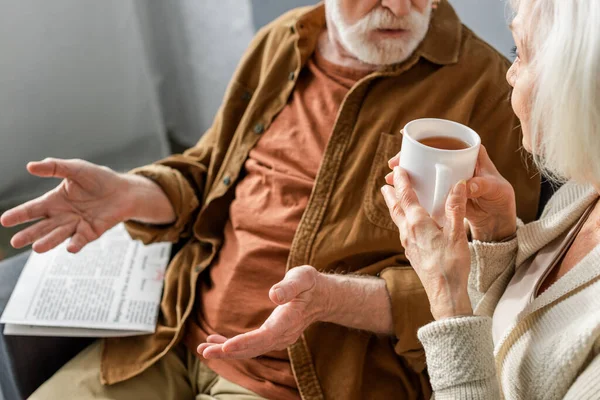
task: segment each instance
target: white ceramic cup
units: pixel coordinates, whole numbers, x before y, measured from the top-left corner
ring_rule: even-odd
[[[481,142],[479,135],[469,127],[456,122],[440,119],[427,118],[411,121],[404,127],[400,161],[400,166],[407,171],[420,203],[440,226],[444,226],[445,218],[445,202],[450,191],[460,180],[467,180],[473,177]],[[448,137],[458,139],[470,145],[468,148],[459,150],[447,150],[430,147],[418,142],[424,139],[437,136]]]

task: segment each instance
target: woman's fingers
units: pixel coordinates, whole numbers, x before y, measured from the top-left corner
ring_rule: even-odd
[[[467,190],[467,197],[471,199],[477,199],[483,197],[487,197],[492,194],[498,190],[497,186],[498,182],[488,177],[475,177],[468,180],[466,184]]]
[[[477,163],[478,169],[482,172],[488,173],[494,175],[500,175],[496,167],[493,162],[490,158],[486,149],[485,146],[481,145],[478,155]]]
[[[401,153],[400,152],[397,154],[388,161],[388,164],[389,168],[393,170],[396,166],[399,166],[400,158]]]
[[[403,169],[399,167],[395,167],[393,173],[393,178],[396,197],[400,206],[405,214],[419,210],[421,207],[419,203],[418,198],[410,182],[410,179],[407,172]]]
[[[386,185],[381,188],[382,193],[385,201],[390,213],[391,218],[399,230],[401,243],[405,250],[407,246],[408,234],[405,215],[397,200],[395,190],[392,186]]]
[[[60,223],[59,219],[53,218],[45,219],[36,223],[17,233],[13,236],[10,243],[14,248],[19,249],[30,244],[43,237],[54,230]]]
[[[451,239],[455,241],[463,236],[466,238],[465,226],[464,222],[466,214],[467,202],[467,190],[465,181],[458,182],[448,196],[446,203],[446,222],[447,230]]]
[[[75,223],[70,223],[58,227],[53,230],[48,234],[40,239],[34,242],[33,246],[33,250],[38,253],[43,253],[48,251],[54,248],[59,245],[67,239],[72,236],[75,230]]]
[[[385,177],[385,180],[386,184],[391,185],[393,185],[393,172],[389,172]]]

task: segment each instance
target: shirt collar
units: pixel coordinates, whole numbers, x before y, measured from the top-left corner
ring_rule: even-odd
[[[435,64],[444,65],[454,64],[458,62],[462,37],[462,25],[460,20],[453,8],[447,0],[443,0],[433,12],[428,33],[415,52],[420,56]],[[324,3],[321,3],[316,6],[310,8],[296,20],[290,22],[289,27],[297,31],[300,36],[309,39],[313,51],[318,37],[326,23]]]

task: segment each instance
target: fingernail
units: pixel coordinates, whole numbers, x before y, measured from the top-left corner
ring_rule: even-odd
[[[284,294],[282,289],[277,288],[276,290],[275,288],[275,294],[279,302],[283,302],[284,300]]]
[[[458,195],[461,195],[465,193],[466,191],[466,181],[464,180],[462,180],[458,182],[454,189],[454,193]]]
[[[469,186],[470,190],[471,193],[475,193],[479,190],[479,186],[475,183],[471,183]]]
[[[385,200],[386,196],[386,185],[385,185],[381,187],[380,190],[382,194],[384,197]]]
[[[386,182],[387,180],[387,179],[393,176],[393,172],[388,173],[385,177]]]

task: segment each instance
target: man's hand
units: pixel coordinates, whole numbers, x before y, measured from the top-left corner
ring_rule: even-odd
[[[67,239],[71,238],[66,250],[75,253],[79,252],[85,245],[101,236],[103,233],[117,224],[128,219],[136,219],[141,214],[144,222],[167,223],[174,218],[174,213],[168,199],[160,187],[148,179],[142,177],[118,173],[108,168],[82,160],[67,160],[48,158],[42,161],[28,163],[27,168],[30,173],[38,177],[63,179],[57,187],[43,195],[8,211],[1,216],[0,222],[5,228],[32,221],[38,222],[14,235],[11,241],[12,246],[20,248],[33,243],[33,250],[40,253],[45,252],[57,246]]]
[[[207,338],[207,342],[199,345],[197,351],[207,359],[243,359],[256,357],[273,351],[285,349],[296,342],[308,326],[314,322],[323,318],[328,312],[329,302],[328,297],[330,292],[327,281],[317,270],[310,266],[302,266],[289,270],[284,279],[271,288],[269,294],[270,300],[278,306],[259,329],[239,335],[229,339],[219,335],[212,335]]]

